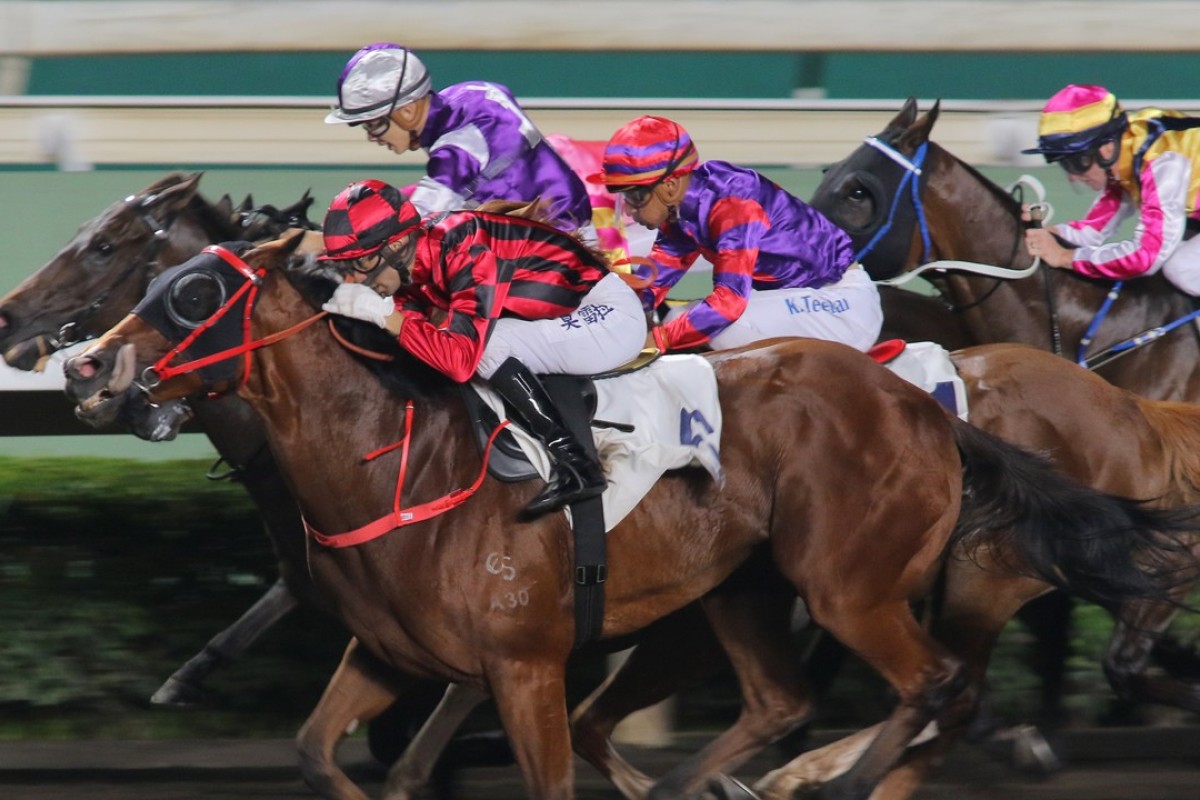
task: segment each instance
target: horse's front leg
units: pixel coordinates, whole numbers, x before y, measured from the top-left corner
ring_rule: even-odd
[[[633,713],[667,699],[684,687],[723,667],[727,661],[699,604],[691,604],[645,630],[631,653],[571,715],[574,750],[598,770],[629,800],[643,800],[655,781],[624,760],[613,745],[611,738],[617,724]]]
[[[341,663],[331,679],[318,703],[298,733],[297,739],[302,777],[315,792],[328,800],[367,800],[366,795],[346,776],[335,760],[336,749],[352,725],[378,716],[394,702],[407,678],[385,666],[367,652],[355,639],[351,639]]]
[[[565,658],[561,660],[537,661],[505,659],[486,666],[486,677],[491,688],[503,726],[510,739],[530,797],[536,800],[571,800],[573,793],[574,768],[565,695]]]
[[[213,637],[200,652],[175,671],[151,697],[151,703],[159,705],[194,705],[203,701],[204,693],[200,686],[201,681],[221,665],[239,658],[262,634],[294,609],[299,604],[282,579],[277,579],[270,589],[251,606],[236,622]]]
[[[472,710],[487,698],[487,693],[468,687],[452,684],[447,687],[442,700],[412,740],[400,759],[389,770],[384,793],[384,800],[406,800],[427,785],[439,758],[456,731]]]

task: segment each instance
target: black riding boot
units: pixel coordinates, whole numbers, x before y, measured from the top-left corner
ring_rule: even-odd
[[[552,461],[552,470],[547,487],[526,506],[523,516],[533,517],[569,504],[600,495],[606,487],[607,480],[600,466],[567,428],[546,390],[531,371],[516,358],[508,358],[490,378],[490,384],[511,408],[517,421],[546,446]]]

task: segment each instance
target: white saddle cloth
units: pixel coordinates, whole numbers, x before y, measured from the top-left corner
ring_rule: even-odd
[[[965,386],[945,348],[935,342],[909,342],[898,356],[884,365],[899,376],[930,393],[949,410],[965,421],[968,419],[968,407]]]
[[[723,480],[719,451],[722,421],[715,374],[709,361],[697,355],[671,355],[658,358],[650,365],[635,372],[595,381],[597,392],[596,426],[608,422],[634,427],[630,432],[607,427],[593,427],[594,442],[609,483],[602,499],[606,530],[612,530],[637,504],[667,470],[701,465],[719,484]],[[544,480],[549,476],[550,458],[539,442],[516,425],[509,426],[523,451]],[[471,384],[501,420],[507,417],[501,400],[486,383],[478,379]]]

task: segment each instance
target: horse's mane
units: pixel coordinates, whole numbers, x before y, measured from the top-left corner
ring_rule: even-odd
[[[940,150],[955,161],[981,184],[991,192],[1003,206],[1015,217],[1019,219],[1021,214],[1021,202],[1011,194],[984,175],[976,168],[939,146]]]
[[[1021,213],[1021,203],[1009,193],[989,178],[981,173],[978,169],[935,142],[931,140],[926,140],[930,147],[935,148],[946,157],[956,163],[998,199],[999,203],[1018,219]],[[877,138],[893,146],[897,146],[901,137],[907,132],[908,128],[900,126],[893,126],[887,128],[879,134]]]
[[[492,200],[479,205],[475,210],[480,212],[517,217],[537,222],[558,229],[549,215],[549,206],[539,198],[532,201]],[[612,264],[607,254],[585,241],[579,231],[559,231],[573,239],[594,261],[596,265],[611,270]]]
[[[227,195],[215,204],[197,191],[189,199],[186,212],[204,232],[207,237],[213,242],[229,240],[266,241],[276,238],[292,227],[314,230],[318,227],[307,218],[307,211],[314,201],[309,190],[296,202],[282,209],[270,204],[255,206],[250,195],[246,196],[239,208],[235,210]],[[149,197],[189,179],[183,173],[170,173],[140,192],[137,197]]]
[[[385,388],[400,398],[425,400],[440,398],[452,393],[458,386],[442,373],[421,361],[399,346],[395,338],[373,324],[340,316],[331,315],[329,319],[340,337],[355,347],[387,358],[371,358],[346,347],[347,352],[366,366]],[[293,256],[281,271],[286,278],[316,311],[330,298],[340,281],[335,272],[311,255]]]

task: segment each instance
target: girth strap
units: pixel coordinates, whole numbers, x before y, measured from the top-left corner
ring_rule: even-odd
[[[600,637],[604,617],[605,599],[604,584],[607,578],[606,539],[602,498],[596,497],[570,505],[574,547],[574,572],[575,648]],[[591,408],[586,408],[589,398],[580,392],[578,380],[571,376],[543,375],[543,383],[559,410],[567,427],[592,458],[597,458],[590,426]]]

